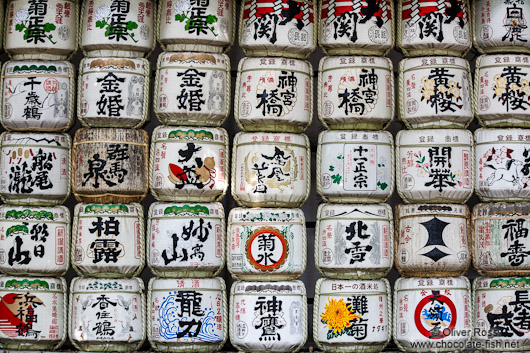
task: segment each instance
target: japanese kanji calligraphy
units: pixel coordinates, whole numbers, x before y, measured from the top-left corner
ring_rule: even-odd
[[[141,237],[143,237],[143,208],[138,204],[77,204],[75,211],[78,221],[73,227],[74,251],[74,268],[82,274],[92,275],[100,272],[122,274],[133,274],[141,270],[143,251]]]
[[[81,89],[79,93],[80,119],[90,126],[98,126],[137,127],[143,124],[147,118],[148,104],[145,94],[149,86],[149,63],[144,59],[117,59],[107,58],[95,59],[87,58],[80,64],[82,71],[80,78],[82,80]]]
[[[155,273],[176,275],[190,271],[198,273],[217,273],[223,262],[222,258],[224,253],[224,214],[222,206],[216,203],[206,204],[197,204],[155,203],[151,208],[149,220],[148,237],[150,239],[148,263]]]
[[[227,314],[224,309],[226,297],[224,281],[219,278],[191,279],[152,279],[149,286],[152,301],[149,305],[153,319],[151,332],[147,332],[155,347],[167,347],[172,344],[200,343],[213,349],[220,349],[226,340]]]
[[[11,61],[4,67],[3,104],[2,122],[5,126],[19,130],[43,129],[49,131],[63,131],[69,128],[73,122],[74,68],[69,62],[59,62]]]
[[[13,55],[23,55],[25,59],[65,60],[76,48],[77,32],[78,2],[71,0],[23,0],[21,1],[10,1],[5,11],[6,17],[6,51]]]
[[[65,309],[66,297],[66,281],[61,278],[30,278],[1,276],[0,281],[0,338],[5,341],[10,341],[16,344],[33,344],[38,343],[50,350],[65,339],[66,335],[65,325],[67,313]]]

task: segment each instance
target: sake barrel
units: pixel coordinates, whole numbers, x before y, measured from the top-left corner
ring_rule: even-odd
[[[399,131],[396,138],[396,168],[397,190],[400,197],[407,203],[465,203],[472,194],[474,182],[474,159],[473,138],[469,130],[442,129],[438,130],[419,130]]]
[[[152,0],[84,0],[81,12],[80,45],[86,57],[118,57],[137,58],[147,56],[155,47],[155,20],[156,2]]]
[[[393,137],[388,131],[355,131],[337,130],[322,132],[319,136],[317,154],[317,193],[326,201],[344,203],[366,202],[371,203],[386,201],[392,195],[394,188],[394,160]]]
[[[480,274],[487,276],[530,276],[530,266],[527,259],[530,254],[527,249],[530,249],[530,241],[528,237],[528,230],[530,226],[530,203],[524,202],[516,203],[484,203],[476,205],[473,210],[472,227],[472,250],[474,266]]]
[[[75,91],[74,78],[74,67],[67,61],[9,61],[4,64],[2,72],[2,124],[7,130],[24,131],[66,131],[71,127],[74,121],[74,95]]]
[[[61,276],[65,274],[69,267],[70,239],[70,212],[65,206],[42,207],[14,206],[0,205],[0,272],[12,275]]]
[[[527,314],[527,305],[530,286],[530,279],[517,277],[496,278],[478,277],[473,284],[473,302],[475,311],[474,320],[474,333],[473,338],[476,343],[490,351],[518,351],[530,349],[530,334],[525,325]]]
[[[307,200],[310,190],[310,146],[308,137],[303,134],[275,133],[267,133],[263,132],[249,133],[240,132],[234,137],[233,146],[232,180],[231,185],[232,195],[238,205],[246,207],[299,207]]]
[[[466,128],[473,119],[473,102],[471,90],[471,76],[468,60],[454,57],[422,57],[402,60],[399,65],[398,112],[399,117],[408,129],[443,128]]]
[[[472,10],[474,15],[473,32],[473,44],[480,52],[493,53],[530,53],[529,31],[527,24],[527,19],[530,15],[530,3],[525,0],[520,1],[512,0],[474,0],[472,3]]]
[[[148,299],[150,319],[147,323],[147,335],[152,347],[157,351],[176,352],[208,352],[220,350],[226,341],[228,334],[228,307],[225,284],[222,278],[217,278],[192,279],[186,278],[167,279],[153,278],[149,281]]]
[[[388,0],[366,3],[368,7],[360,0],[343,1],[339,0],[320,0],[319,26],[318,37],[320,46],[326,55],[347,55],[351,54],[366,55],[387,55],[394,46],[394,20],[395,14],[393,1]]]
[[[155,275],[163,277],[209,277],[216,276],[224,266],[225,260],[225,216],[223,206],[219,203],[156,203],[151,204],[149,212],[148,230],[146,236],[149,242],[147,258],[149,267]]]
[[[295,132],[300,133],[306,130],[311,123],[313,115],[313,71],[310,63],[303,60],[284,58],[262,58],[243,58],[239,63],[237,78],[234,108],[234,116],[239,127],[246,131],[264,131]]]
[[[521,55],[499,54],[495,55],[484,55],[477,58],[475,74],[474,98],[477,102],[476,107],[476,116],[481,125],[485,127],[530,127],[530,119],[526,111],[530,104],[530,90],[529,79],[525,78],[530,72],[530,55]]]
[[[403,276],[431,277],[456,276],[465,274],[470,264],[470,259],[468,239],[470,232],[470,221],[469,210],[466,205],[444,204],[411,204],[409,205],[398,205],[396,210],[397,228],[398,237],[395,238],[396,248],[395,258],[396,267]]]
[[[437,1],[419,0],[399,0],[397,14],[397,46],[406,56],[439,55],[465,56],[472,45],[469,9],[469,0],[441,0]]]
[[[4,48],[13,59],[66,60],[77,51],[77,40],[79,1],[75,0],[6,0],[5,19]]]
[[[88,203],[129,203],[142,201],[148,192],[148,134],[143,130],[99,128],[83,128],[76,131],[72,156],[74,163],[72,175],[74,195],[78,201]]]
[[[315,246],[314,259],[317,269],[324,277],[340,279],[369,279],[385,277],[392,268],[393,262],[394,240],[394,232],[392,208],[387,204],[332,204],[324,203],[319,206],[317,212],[317,220],[315,230]]]
[[[145,59],[123,58],[85,58],[81,61],[78,85],[77,114],[82,124],[88,127],[106,127],[139,128],[149,119],[150,110],[149,95],[150,63]]]
[[[423,278],[407,278],[401,277],[395,282],[393,312],[393,337],[394,341],[401,351],[414,352],[429,352],[462,351],[468,347],[471,334],[473,318],[470,285],[469,280],[465,277]]]
[[[146,306],[143,281],[139,278],[123,279],[103,279],[75,277],[72,281],[70,287],[69,328],[69,337],[73,345],[78,349],[86,351],[131,351],[138,350],[142,345],[145,339],[146,313]]]
[[[73,269],[81,276],[115,278],[136,276],[140,274],[144,266],[145,248],[143,207],[138,203],[124,204],[88,204],[80,203],[75,206],[72,236],[73,249],[71,253]]]
[[[337,57],[323,57],[320,61],[318,87],[318,116],[324,126],[330,129],[358,129],[380,130],[385,128],[392,120],[394,116],[394,78],[392,62],[388,58],[359,56],[341,56]]]
[[[475,192],[482,201],[503,201],[512,202],[530,200],[530,132],[525,129],[477,129],[475,133],[476,150],[475,183]]]
[[[2,324],[0,331],[0,347],[5,349],[22,350],[55,350],[60,348],[66,339],[67,325],[67,312],[66,281],[62,278],[19,277],[5,276],[0,276],[0,313]]]
[[[219,128],[197,127],[176,127],[158,126],[153,132],[150,161],[150,188],[153,195],[158,201],[177,201],[210,202],[222,199],[226,192],[228,185],[229,154],[228,147],[229,139],[226,130]]]
[[[156,76],[156,81],[154,85],[154,110],[157,117],[163,124],[174,125],[221,126],[231,112],[231,89],[230,60],[227,55],[223,54],[180,52],[167,52],[161,54],[158,58]]]
[[[275,208],[233,208],[228,216],[227,243],[227,254],[228,269],[234,278],[255,281],[265,281],[286,280],[299,278],[303,273],[306,267],[307,252],[306,247],[307,237],[304,213],[299,209]]]
[[[56,133],[18,133],[4,132],[0,137],[0,196],[5,203],[16,205],[43,205],[47,206],[61,204],[70,196],[70,158],[71,140],[69,135]]]
[[[317,4],[316,0],[294,0],[287,2],[275,3],[268,0],[243,0],[241,6],[239,24],[239,44],[247,56],[269,56],[307,58],[315,50],[317,38],[317,20],[316,16]]]
[[[161,0],[158,4],[158,18],[157,39],[160,43],[164,51],[180,51],[213,52],[218,53],[229,50],[234,40],[236,29],[236,2],[232,0],[191,1],[185,0]]]
[[[230,341],[237,350],[245,352],[297,352],[307,340],[307,303],[305,285],[300,281],[252,282],[235,281],[232,286],[230,294]]]
[[[322,351],[331,352],[381,352],[390,341],[392,328],[391,320],[392,316],[390,286],[387,279],[371,280],[351,280],[329,279],[320,278],[316,283],[313,313],[313,336],[316,344]]]

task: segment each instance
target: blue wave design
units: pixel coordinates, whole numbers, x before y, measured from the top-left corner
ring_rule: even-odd
[[[168,340],[178,339],[177,336],[179,333],[183,332],[185,328],[180,327],[179,322],[197,319],[199,317],[180,317],[178,313],[180,313],[179,306],[175,300],[175,294],[170,293],[164,300],[160,306],[158,314],[158,321],[160,325],[159,332],[160,336]],[[210,308],[203,309],[204,316],[199,318],[202,323],[200,331],[198,335],[194,337],[189,336],[189,334],[183,337],[192,338],[205,342],[214,342],[221,341],[221,337],[215,333],[216,317],[213,310]],[[196,327],[193,327],[191,331],[194,333]]]

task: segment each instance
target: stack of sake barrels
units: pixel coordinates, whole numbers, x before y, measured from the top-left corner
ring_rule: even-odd
[[[77,115],[83,127],[77,130],[74,137],[72,157],[72,192],[80,203],[75,206],[72,229],[72,266],[80,277],[75,277],[70,284],[69,337],[75,347],[82,351],[136,350],[145,342],[146,309],[144,283],[138,276],[144,268],[144,211],[140,203],[148,194],[148,133],[140,129],[149,117],[149,92],[150,64],[145,58],[154,47],[155,2],[150,1],[83,0],[81,12],[79,43],[85,57],[80,61],[77,100]]]
[[[318,207],[315,234],[315,265],[324,278],[317,280],[313,314],[313,338],[319,349],[331,352],[380,352],[391,340],[391,304],[390,283],[384,278],[393,266],[393,223],[392,208],[384,202],[392,195],[394,188],[394,155],[392,134],[384,130],[394,118],[394,78],[392,62],[386,56],[394,46],[394,1],[381,1],[374,7],[364,7],[360,1],[323,1],[320,14],[319,43],[326,55],[320,61],[318,81],[318,116],[327,130],[319,134],[317,156],[317,192],[325,202]]]
[[[475,84],[473,98],[477,101],[475,113],[482,128],[475,131],[475,191],[481,202],[474,207],[472,218],[473,238],[471,242],[474,266],[483,277],[476,278],[473,285],[473,302],[475,310],[473,322],[475,341],[489,350],[526,350],[530,348],[526,309],[530,287],[530,241],[528,235],[530,224],[530,122],[528,110],[530,102],[530,45],[526,20],[530,15],[530,4],[526,1],[474,1],[474,44],[482,55],[477,58],[475,65]]]
[[[408,0],[398,2],[397,45],[406,57],[399,64],[398,103],[398,116],[408,129],[398,132],[396,139],[396,174],[398,194],[405,203],[396,207],[395,266],[403,277],[395,282],[393,328],[394,340],[400,349],[407,351],[431,351],[443,348],[438,346],[415,347],[419,344],[440,344],[450,350],[463,350],[470,338],[472,323],[472,306],[469,280],[464,276],[470,264],[468,237],[470,230],[470,215],[466,203],[473,193],[473,163],[474,159],[473,136],[466,128],[473,118],[473,105],[469,62],[463,58],[471,48],[470,10],[468,1],[431,1]]]
[[[14,0],[6,3],[5,51],[12,57],[2,67],[2,87],[1,122],[6,131],[0,137],[0,194],[4,203],[0,208],[0,270],[3,274],[0,278],[0,319],[2,326],[0,333],[0,346],[9,349],[55,349],[60,347],[66,339],[67,325],[67,282],[61,277],[69,268],[70,234],[70,211],[62,205],[70,194],[70,160],[71,138],[65,132],[72,126],[74,106],[74,68],[67,60],[77,49],[78,2],[67,0],[34,1]]]
[[[158,201],[151,205],[146,236],[148,240],[147,252],[148,266],[157,277],[150,280],[148,292],[148,314],[147,335],[152,347],[159,351],[190,352],[219,350],[224,346],[228,335],[228,305],[224,280],[217,276],[225,265],[225,212],[221,202],[228,188],[229,154],[229,136],[221,126],[230,113],[231,99],[230,62],[226,53],[234,42],[235,2],[226,0],[194,2],[161,0],[158,9],[157,38],[164,51],[158,57],[154,87],[154,111],[161,124],[153,132],[150,155],[150,191]]]
[[[304,213],[300,208],[309,196],[311,175],[310,168],[311,160],[309,138],[303,133],[311,123],[313,112],[313,68],[306,60],[316,47],[316,1],[285,3],[260,0],[246,0],[241,3],[239,29],[239,44],[246,55],[239,63],[237,77],[234,110],[235,121],[243,131],[236,135],[233,141],[231,187],[232,196],[240,207],[232,209],[228,218],[227,243],[227,258],[228,270],[237,281],[233,283],[230,293],[230,339],[233,346],[242,351],[251,352],[275,351],[280,352],[295,352],[307,341],[307,309],[305,284],[297,280],[305,271],[307,254],[307,237]]]

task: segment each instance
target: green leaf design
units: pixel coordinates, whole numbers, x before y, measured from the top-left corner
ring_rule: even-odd
[[[18,224],[20,225],[15,225],[8,228],[6,232],[6,237],[7,237],[14,233],[21,232],[28,234],[29,232],[28,228],[26,225]]]
[[[332,175],[331,177],[333,181],[333,183],[340,184],[341,180],[342,180],[342,176],[339,174],[334,174],[336,175]]]
[[[217,22],[217,20],[218,20],[216,16],[212,15],[208,15],[206,19],[206,21],[208,24],[212,24]]]
[[[15,27],[16,31],[22,32],[24,30],[25,26],[23,23],[18,23],[20,24],[16,24]]]
[[[334,171],[335,170],[334,166],[329,166],[329,171]]]
[[[96,22],[96,27],[103,29],[106,25],[106,21],[102,20],[100,20]]]
[[[380,188],[381,190],[385,190],[388,186],[388,184],[386,183],[382,183],[378,181],[377,184]]]
[[[179,14],[175,15],[175,20],[180,22],[184,22],[186,20],[187,16],[184,14]]]
[[[50,32],[56,29],[56,26],[54,24],[50,23],[46,23],[44,26],[44,31],[46,32]]]
[[[132,30],[138,28],[138,24],[132,21],[128,21],[126,25],[127,30]]]
[[[344,159],[343,155],[339,155],[338,154],[337,159],[341,160]]]

